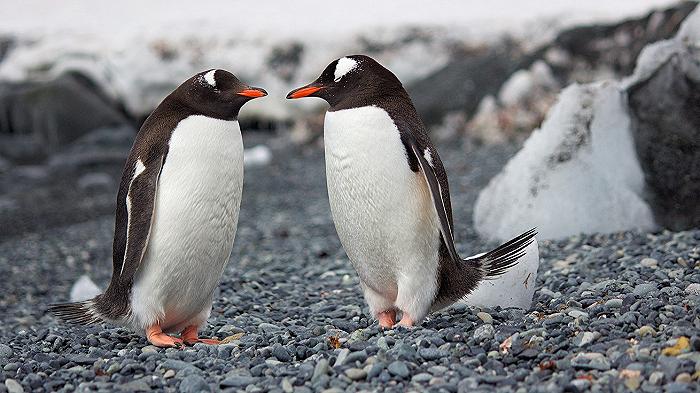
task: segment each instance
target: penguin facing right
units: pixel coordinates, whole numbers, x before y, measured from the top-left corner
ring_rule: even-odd
[[[93,299],[81,302],[52,305],[48,310],[66,321],[84,324],[106,321],[125,326],[145,335],[149,342],[157,346],[167,347],[198,343],[217,344],[219,340],[199,338],[198,331],[210,315],[212,296],[230,256],[236,231],[243,184],[243,148],[241,132],[237,119],[241,107],[249,100],[267,95],[263,89],[248,87],[227,70],[213,69],[195,75],[183,83],[162,101],[146,120],[138,133],[124,168],[118,194],[113,249],[113,273],[108,289]],[[166,333],[181,333],[179,338]]]
[[[447,176],[437,151],[407,92],[394,74],[367,55],[352,55],[332,61],[314,82],[290,92],[286,98],[320,97],[330,104],[324,123],[324,143],[328,192],[332,216],[341,242],[360,279],[360,285],[371,312],[383,328],[393,327],[398,310],[403,314],[399,325],[410,326],[422,322],[429,313],[445,307],[469,295],[481,281],[496,278],[518,262],[537,233],[532,229],[488,252],[463,259],[456,252],[453,237],[453,221]]]

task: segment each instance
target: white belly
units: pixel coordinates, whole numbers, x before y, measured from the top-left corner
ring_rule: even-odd
[[[324,135],[328,189],[331,211],[340,240],[353,265],[364,283],[387,298],[396,298],[398,289],[397,284],[404,277],[422,276],[429,282],[436,274],[439,243],[437,219],[427,185],[422,174],[410,170],[405,150],[398,130],[389,116],[383,109],[370,106],[326,113]]]
[[[178,330],[189,324],[203,323],[209,313],[213,294],[231,252],[237,226],[243,181],[243,146],[238,122],[213,119],[202,116],[190,116],[179,123],[171,137],[168,154],[160,176],[155,209],[148,246],[132,290],[132,316],[134,323],[143,328],[158,321],[164,330]]]

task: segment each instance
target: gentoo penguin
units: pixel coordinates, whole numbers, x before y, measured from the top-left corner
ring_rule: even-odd
[[[105,292],[88,301],[53,305],[49,310],[66,321],[84,324],[106,321],[126,326],[143,333],[153,345],[166,347],[197,343],[218,344],[218,340],[199,338],[198,331],[210,314],[213,294],[231,253],[237,226],[243,181],[243,148],[241,132],[237,119],[241,107],[249,100],[267,95],[263,89],[248,87],[226,70],[212,69],[191,77],[165,98],[146,120],[138,133],[124,168],[117,198],[115,232],[113,244],[113,271],[111,281]],[[165,333],[181,333],[179,338]]]
[[[373,59],[363,55],[352,55],[333,61],[314,82],[290,92],[286,98],[319,97],[331,104],[325,117],[324,132],[327,183],[331,211],[339,238],[360,279],[360,284],[371,313],[385,329],[396,324],[396,311],[402,311],[401,325],[411,326],[422,321],[428,313],[443,308],[468,295],[481,281],[496,278],[516,263],[535,236],[535,231],[531,230],[486,253],[463,259],[457,254],[453,239],[453,222],[447,176],[439,156],[409,96],[396,76]]]

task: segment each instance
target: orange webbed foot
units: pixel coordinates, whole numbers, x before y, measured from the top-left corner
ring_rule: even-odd
[[[404,312],[402,318],[399,322],[398,325],[403,327],[410,328],[414,327],[415,323],[415,321],[407,314],[409,313]]]
[[[162,332],[162,330],[159,325],[155,325],[150,327],[146,331],[146,336],[148,341],[152,344],[158,347],[165,347],[163,348],[172,347],[181,347],[183,344],[183,340],[179,338],[170,336]]]
[[[197,343],[201,343],[209,345],[217,345],[221,343],[221,341],[215,338],[200,338],[198,335],[198,326],[194,325],[186,327],[181,334],[181,337],[185,344],[189,345],[193,345]]]
[[[377,314],[377,319],[379,323],[380,328],[385,329],[391,329],[396,322],[396,310],[392,309],[390,310],[384,311]]]

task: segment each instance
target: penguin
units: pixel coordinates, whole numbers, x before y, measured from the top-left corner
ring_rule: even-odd
[[[395,75],[372,58],[364,55],[351,55],[332,61],[314,82],[290,92],[286,98],[319,97],[330,105],[324,119],[324,140],[327,186],[332,217],[341,242],[360,280],[361,288],[372,315],[383,329],[396,325],[397,311],[402,313],[399,325],[409,327],[421,323],[429,313],[444,308],[467,296],[484,280],[495,279],[517,263],[536,234],[534,228],[490,251],[462,259],[454,246],[452,213],[447,175],[437,150],[430,140],[426,129],[405,89]]]
[[[212,69],[197,74],[185,81],[164,99],[145,121],[137,134],[124,168],[118,192],[113,247],[113,270],[110,283],[105,292],[88,301],[51,305],[48,310],[63,320],[80,324],[90,324],[105,321],[124,326],[144,335],[151,344],[161,347],[175,347],[197,343],[218,344],[218,340],[199,337],[198,330],[207,320],[211,311],[213,294],[231,253],[237,226],[243,183],[243,148],[241,132],[237,119],[241,107],[250,100],[268,95],[265,90],[245,85],[231,73],[221,69]],[[167,333],[180,333],[179,337]]]

